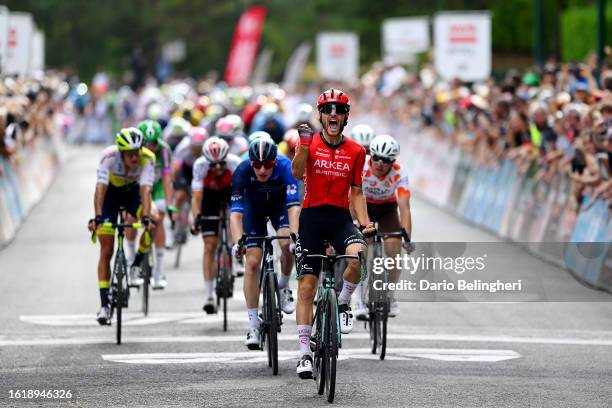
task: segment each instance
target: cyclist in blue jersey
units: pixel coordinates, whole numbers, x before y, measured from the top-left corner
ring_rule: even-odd
[[[287,235],[291,232],[298,232],[300,205],[296,178],[291,174],[291,161],[285,157],[278,155],[277,146],[271,138],[261,137],[252,141],[249,146],[249,159],[242,162],[234,172],[232,180],[231,233],[235,243],[232,249],[233,256],[239,258],[246,253],[246,260],[243,291],[244,291],[249,321],[249,329],[245,344],[250,349],[258,349],[260,324],[258,313],[259,289],[258,273],[263,254],[263,239],[248,239],[249,236],[267,236],[267,218],[279,235]],[[281,296],[281,309],[286,313],[293,313],[295,306],[292,292],[288,286],[293,263],[293,258],[290,247],[292,243],[288,240],[278,240],[281,250],[281,273],[278,279]],[[239,243],[244,234],[247,238],[243,247]]]

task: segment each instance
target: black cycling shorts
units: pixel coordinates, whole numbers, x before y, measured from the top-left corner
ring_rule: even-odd
[[[187,191],[189,194],[191,191],[191,185],[193,177],[193,166],[182,163],[181,167],[177,173],[173,186],[175,190],[180,190]]]
[[[402,228],[398,212],[398,205],[396,201],[391,203],[384,203],[380,204],[376,203],[367,203],[367,210],[371,222],[377,222],[378,226],[377,231],[381,233],[388,233],[399,232]]]
[[[120,207],[124,207],[128,213],[135,217],[137,217],[138,210],[141,204],[140,193],[140,187],[138,183],[133,183],[132,185],[125,187],[119,188],[109,184],[106,192],[103,203],[101,216],[105,221],[116,222],[118,217]]]
[[[231,187],[226,188],[221,190],[203,189],[202,197],[201,214],[203,216],[219,216],[223,206],[227,206],[231,199]],[[217,236],[219,232],[219,221],[211,220],[204,220],[201,227],[202,235],[203,237],[212,236]]]
[[[307,250],[309,254],[324,254],[326,249],[324,241],[329,241],[337,253],[344,254],[346,249],[350,244],[359,243],[365,246],[366,244],[362,234],[354,224],[350,212],[347,210],[339,207],[328,205],[305,208],[301,209],[299,224],[299,241],[301,248]],[[302,270],[298,271],[299,275],[308,274],[319,276],[322,262],[317,259],[308,259],[303,262]]]

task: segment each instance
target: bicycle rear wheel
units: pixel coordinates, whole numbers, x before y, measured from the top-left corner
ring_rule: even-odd
[[[267,331],[267,349],[269,365],[272,369],[274,375],[278,375],[278,331],[279,323],[277,303],[277,285],[275,275],[276,274],[268,272],[266,275],[266,290],[265,294],[266,298],[265,317],[267,321],[266,329]]]
[[[182,251],[183,244],[177,244],[175,259],[174,265],[175,269],[178,269],[180,264],[181,251]]]
[[[227,299],[229,296],[229,288],[230,280],[229,276],[231,272],[228,265],[230,257],[228,249],[222,246],[218,248],[216,257],[217,263],[216,291],[217,301],[217,308],[222,307],[223,311],[223,331],[227,331],[228,326],[227,313]]]
[[[336,368],[338,352],[338,346],[339,334],[338,321],[337,300],[335,291],[330,289],[328,297],[326,319],[327,323],[326,334],[325,372],[325,388],[328,402],[333,402],[335,394],[336,376]]]
[[[179,213],[178,219],[176,223],[176,230],[174,235],[175,237],[176,252],[174,266],[177,270],[179,268],[181,255],[182,251],[182,247],[185,245],[188,233],[187,230],[187,226],[182,220],[182,214]]]

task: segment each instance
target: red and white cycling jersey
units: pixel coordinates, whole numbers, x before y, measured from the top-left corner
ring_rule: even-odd
[[[371,160],[368,158],[364,167],[363,182],[362,186],[364,194],[368,203],[380,204],[396,202],[398,197],[410,195],[409,180],[406,172],[398,163],[394,163],[390,171],[385,176],[379,177],[374,175],[371,166]]]
[[[334,146],[329,145],[322,137],[320,132],[314,136],[310,146],[304,178],[305,184],[305,194],[303,202],[303,208],[307,208],[325,205],[330,205],[349,209],[349,190],[352,186],[361,187],[364,162],[365,158],[365,149],[356,142],[344,137],[340,143]]]
[[[214,171],[210,171],[210,162],[203,156],[199,157],[195,162],[193,166],[193,170],[192,191],[201,191],[204,189],[221,190],[231,186],[232,178],[233,173],[241,162],[240,158],[232,154],[228,154],[225,161],[226,165],[224,172],[220,175],[217,175]]]

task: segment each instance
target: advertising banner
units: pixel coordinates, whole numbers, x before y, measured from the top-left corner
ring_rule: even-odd
[[[490,14],[485,12],[463,13],[445,13],[437,13],[434,19],[434,61],[437,72],[446,80],[457,78],[466,81],[477,81],[486,79],[490,76],[491,68],[491,19]]]
[[[358,78],[359,50],[359,41],[356,33],[348,32],[323,32],[318,34],[317,39],[317,68],[321,79],[328,80],[334,80],[346,82],[354,80]]]
[[[30,53],[30,73],[40,70],[44,70],[45,52],[45,40],[44,33],[36,29],[32,37]]]
[[[7,39],[7,57],[6,74],[13,74],[26,75],[30,73],[30,50],[34,26],[31,14],[18,12],[11,12],[9,15],[9,25]]]
[[[382,25],[383,53],[383,58],[390,57],[400,63],[412,63],[418,53],[425,52],[430,48],[429,21],[427,17],[416,17],[412,18],[395,18],[384,20]]]
[[[257,6],[249,9],[243,13],[238,22],[235,30],[229,55],[225,73],[225,82],[230,86],[246,86],[250,81],[254,66],[261,35],[266,15],[266,8],[262,6]]]
[[[6,67],[7,52],[8,42],[9,20],[9,12],[8,8],[4,6],[0,6],[0,73],[5,73]]]

